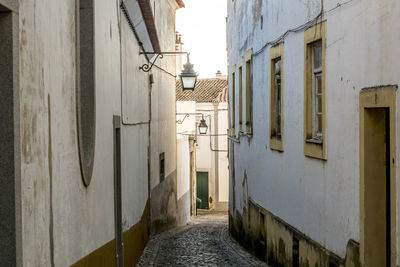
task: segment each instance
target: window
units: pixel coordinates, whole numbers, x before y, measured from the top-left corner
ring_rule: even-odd
[[[91,180],[94,160],[95,138],[95,78],[94,55],[94,15],[93,0],[79,0],[79,6],[76,26],[77,40],[77,82],[76,86],[77,116],[78,138],[80,162],[82,176],[84,184],[88,186]]]
[[[253,81],[252,58],[252,50],[249,50],[246,54],[245,58],[246,62],[246,130],[247,134],[252,134],[252,107]]]
[[[165,154],[163,151],[161,154],[160,152],[159,159],[159,165],[160,179],[160,183],[164,181],[165,179]]]
[[[271,61],[270,66],[270,148],[274,150],[283,151],[283,89],[283,49],[284,45],[282,43],[276,46],[275,46],[270,49],[270,57]]]
[[[322,141],[322,117],[323,113],[322,108],[322,52],[322,45],[321,41],[317,41],[311,45],[312,55],[312,60],[311,58],[312,64],[312,100],[313,122],[312,121],[313,128],[313,132],[312,139],[315,140]]]
[[[239,64],[239,131],[243,131],[243,93],[243,74],[242,59],[240,59]]]
[[[305,122],[304,129],[305,141],[304,148],[306,156],[323,159],[326,159],[326,118],[325,95],[325,69],[326,37],[326,26],[325,22],[322,22],[305,31],[305,108]]]
[[[235,122],[236,118],[235,113],[236,113],[235,109],[236,107],[235,103],[236,97],[235,99],[236,87],[235,89],[236,77],[235,73],[236,69],[236,66],[233,66],[232,71],[232,79],[231,81],[232,85],[231,102],[231,108],[232,124],[231,122],[232,130],[232,135],[236,136],[235,127]]]

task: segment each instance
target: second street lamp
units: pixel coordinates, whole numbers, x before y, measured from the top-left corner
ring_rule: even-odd
[[[187,63],[184,65],[184,69],[180,76],[180,78],[182,86],[183,91],[188,90],[192,90],[192,92],[195,88],[196,83],[197,79],[197,75],[193,68],[193,66],[195,65],[191,64],[190,65],[189,54],[187,54]]]
[[[205,118],[204,120],[204,116],[203,116],[198,126],[200,135],[205,135],[207,134],[208,126],[206,123]]]

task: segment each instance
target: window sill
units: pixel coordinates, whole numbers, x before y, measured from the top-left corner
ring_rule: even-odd
[[[270,149],[276,151],[283,152],[283,141],[281,137],[279,136],[271,136],[270,139]]]
[[[327,160],[325,145],[325,144],[322,140],[308,139],[304,141],[304,152],[305,156],[309,157],[323,160]]]
[[[308,139],[307,138],[306,143],[316,144],[319,145],[323,145],[323,141],[318,139]]]
[[[253,134],[251,133],[246,133],[242,131],[239,131],[238,138],[243,137],[252,138],[253,136]]]
[[[235,143],[240,143],[240,139],[235,136],[228,136],[228,139]]]

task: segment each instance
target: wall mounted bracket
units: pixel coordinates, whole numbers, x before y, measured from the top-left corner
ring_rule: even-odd
[[[187,52],[140,52],[140,55],[155,55],[155,57],[153,61],[152,62],[150,61],[147,63],[146,63],[139,67],[139,69],[145,72],[149,72],[155,64],[156,62],[159,58],[161,59],[165,56],[163,55],[175,56],[184,54],[189,55],[189,53]]]
[[[184,124],[183,123],[187,117],[194,116],[199,116],[201,115],[204,120],[204,117],[206,117],[210,116],[211,115],[207,115],[205,116],[205,114],[203,113],[176,113],[176,115],[181,115],[181,116],[185,115],[184,116],[183,118],[176,121],[176,123],[180,124]]]

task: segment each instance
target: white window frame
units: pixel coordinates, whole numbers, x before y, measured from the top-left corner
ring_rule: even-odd
[[[319,103],[318,102],[318,98],[321,98],[321,104],[323,95],[322,88],[318,88],[318,81],[317,76],[322,80],[323,71],[322,66],[322,41],[318,41],[312,45],[311,53],[313,58],[311,59],[312,65],[312,107],[313,118],[312,123],[312,131],[313,141],[322,142],[323,135],[322,130],[322,125],[319,128],[319,122],[318,118],[320,117],[322,123],[323,117],[323,112],[318,112]],[[321,62],[320,66],[316,68],[314,64],[314,59],[315,55],[314,52],[314,48],[319,44],[321,51]],[[320,89],[320,92],[317,90]],[[321,131],[318,129],[321,128]],[[322,107],[321,108],[322,111]]]
[[[282,136],[281,127],[282,105],[281,107],[282,92],[281,87],[282,82],[281,71],[282,59],[283,58],[279,57],[275,59],[274,60],[274,66],[275,68],[274,77],[275,103],[275,107],[276,114],[274,120],[275,125],[276,129],[276,137],[280,139],[281,139]],[[277,73],[276,65],[279,61],[280,62],[279,67],[279,82],[278,84],[277,78],[278,74]]]

